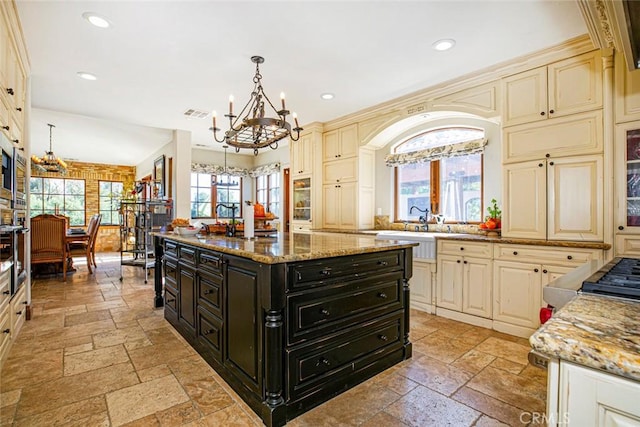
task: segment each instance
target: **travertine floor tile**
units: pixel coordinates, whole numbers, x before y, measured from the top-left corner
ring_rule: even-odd
[[[530,350],[530,346],[503,340],[495,337],[490,337],[478,345],[475,349],[516,363],[524,364],[528,364],[528,354]]]
[[[385,409],[387,413],[407,424],[413,427],[436,426],[446,425],[459,427],[468,426],[472,426],[481,415],[481,413],[440,394],[424,387],[418,387]]]
[[[378,412],[371,418],[362,424],[361,423],[361,427],[407,427],[410,425],[403,423],[400,419],[396,418],[385,412]]]
[[[399,374],[404,376],[420,384],[445,395],[450,395],[472,378],[472,374],[462,370],[426,356],[414,356],[414,360],[409,364],[399,370]]]
[[[68,425],[86,420],[95,415],[106,414],[106,403],[103,395],[55,408],[37,415],[27,417],[16,420],[16,426],[27,426]]]
[[[495,360],[495,356],[472,349],[456,360],[450,365],[456,367],[457,367],[473,374],[475,374],[479,372]]]
[[[195,404],[198,410],[203,414],[207,415],[234,404],[233,399],[216,383],[208,379],[204,379],[191,382],[184,385],[184,388],[191,399]]]
[[[502,370],[496,369],[491,367],[487,367],[471,380],[467,385],[475,390],[522,409],[527,409],[538,412],[544,412],[546,395],[545,386],[536,381],[532,381],[525,377],[517,376]]]
[[[129,362],[129,358],[127,353],[123,346],[114,346],[64,356],[64,375],[69,376],[121,363]]]
[[[7,406],[14,405],[18,402],[20,397],[21,391],[20,389],[16,389],[11,391],[0,393],[0,409],[3,408]]]
[[[127,328],[113,330],[93,335],[93,342],[96,348],[101,348],[146,339],[147,337],[142,328],[135,324],[134,326]]]
[[[468,387],[463,387],[451,397],[464,404],[511,426],[518,426],[523,425],[520,418],[523,412],[522,410],[482,393]]]
[[[113,426],[118,426],[172,407],[178,404],[188,401],[189,398],[174,376],[167,376],[155,380],[120,389],[106,394],[106,397],[109,415]]]
[[[63,365],[63,349],[58,349],[50,351],[33,354],[25,354],[15,358],[11,353],[9,358],[5,361],[0,374],[2,378],[0,385],[2,392],[24,387],[26,384],[35,384],[61,377]]]

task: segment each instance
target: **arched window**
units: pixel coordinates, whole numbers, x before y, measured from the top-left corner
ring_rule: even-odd
[[[447,221],[462,222],[482,222],[482,151],[487,142],[482,128],[454,126],[432,129],[397,144],[386,160],[388,166],[395,166],[395,218],[399,221],[417,220],[426,208],[433,214],[442,214]],[[420,208],[410,212],[412,205]]]

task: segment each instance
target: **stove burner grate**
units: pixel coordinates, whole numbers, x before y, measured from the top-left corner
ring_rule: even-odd
[[[640,259],[628,258],[615,258],[604,266],[597,272],[583,282],[582,287],[582,291],[586,293],[592,293],[625,298],[640,299]]]

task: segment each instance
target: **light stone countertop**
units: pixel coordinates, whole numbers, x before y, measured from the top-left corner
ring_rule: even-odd
[[[635,380],[640,382],[640,301],[631,301],[595,295],[580,294],[557,312],[528,339],[533,349],[546,355],[600,370]]]
[[[154,235],[167,239],[246,258],[265,264],[274,264],[290,262],[386,251],[394,249],[409,248],[419,244],[414,242],[390,240],[377,240],[371,235],[328,233],[279,233],[272,237],[258,237],[252,241],[238,237],[228,237],[213,234],[205,235],[198,234],[192,237],[182,236],[169,232],[164,233],[156,233]]]

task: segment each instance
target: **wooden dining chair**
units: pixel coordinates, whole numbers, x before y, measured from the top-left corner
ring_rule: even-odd
[[[31,218],[31,264],[61,263],[63,272],[63,281],[66,281],[67,265],[67,251],[66,236],[67,226],[65,217],[48,214],[42,214]]]
[[[68,252],[70,257],[79,256],[84,256],[86,259],[87,267],[90,274],[93,273],[92,265],[96,266],[94,253],[95,249],[95,242],[100,224],[102,214],[95,214],[90,219],[87,229],[87,234],[75,240],[68,240]]]

